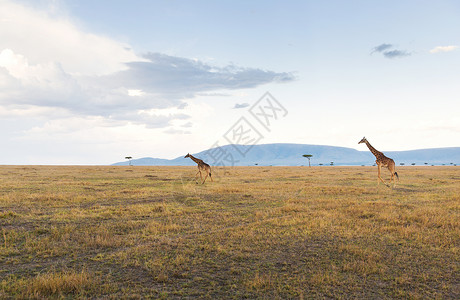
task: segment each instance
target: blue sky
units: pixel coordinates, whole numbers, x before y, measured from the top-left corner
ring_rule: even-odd
[[[381,151],[460,146],[460,84],[460,3],[456,1],[69,1],[18,1],[0,0],[0,138],[2,145],[0,164],[108,164],[122,160],[126,156],[171,158],[204,150],[213,145],[229,143],[225,136],[243,116],[264,136],[257,143],[284,142],[343,146],[364,150],[357,142],[364,136]],[[267,91],[287,110],[287,115],[273,120],[269,131],[260,126],[248,111]]]

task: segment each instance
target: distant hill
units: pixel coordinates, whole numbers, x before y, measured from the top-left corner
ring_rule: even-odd
[[[334,165],[371,165],[375,163],[375,158],[366,148],[366,151],[360,151],[350,148],[331,146],[300,144],[283,144],[266,144],[250,146],[242,145],[228,145],[203,151],[192,155],[202,159],[210,165],[241,166],[252,166],[256,165],[265,166],[295,166],[308,165],[307,159],[301,156],[304,154],[312,154],[311,163],[314,167],[320,164],[329,165],[332,161]],[[455,164],[460,165],[460,147],[453,147],[451,148],[443,148],[425,149],[405,151],[392,151],[384,152],[385,155],[395,160],[396,165],[403,163],[408,166],[414,163],[417,165],[423,165],[427,163],[430,165]],[[150,157],[135,159],[131,161],[131,165],[144,166],[160,166],[158,165],[180,166],[195,165],[195,163],[188,158],[181,156],[170,160]],[[122,161],[112,165],[129,165],[129,161]]]

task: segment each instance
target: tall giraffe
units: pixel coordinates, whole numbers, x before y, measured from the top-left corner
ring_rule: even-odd
[[[396,179],[397,177],[399,181],[399,177],[395,169],[395,163],[393,159],[387,157],[381,152],[377,150],[369,143],[365,137],[363,137],[363,139],[357,144],[365,143],[369,149],[376,158],[376,163],[378,167],[378,180],[379,178],[378,184],[381,180],[385,185],[389,186],[389,184],[386,184],[380,175],[381,171],[381,167],[385,167],[388,168],[391,173],[391,177],[389,183],[391,184],[392,179],[394,182],[394,186],[396,186]]]
[[[195,179],[197,176],[199,172],[200,176],[202,183],[203,185],[208,176],[208,174],[211,179],[212,182],[213,180],[211,174],[211,169],[210,165],[209,165],[202,160],[195,157],[188,153],[184,158],[188,158],[189,156],[196,164],[197,162],[198,171],[195,176]],[[202,173],[202,171],[207,173],[206,174],[204,180],[203,179],[201,171]]]

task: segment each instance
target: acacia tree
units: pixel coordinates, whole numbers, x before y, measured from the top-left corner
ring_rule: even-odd
[[[310,158],[314,155],[307,154],[305,154],[302,156],[308,159],[309,167],[311,167],[310,160]]]
[[[131,161],[132,157],[131,156],[128,156],[124,158],[129,160],[129,164],[131,167]]]

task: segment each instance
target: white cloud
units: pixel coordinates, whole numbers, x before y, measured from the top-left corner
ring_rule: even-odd
[[[172,128],[170,128],[166,130],[165,129],[164,133],[169,134],[191,134],[191,132],[187,130],[183,130]]]
[[[142,90],[136,89],[131,89],[129,90],[128,91],[128,95],[134,97],[138,96],[142,96],[146,94]]]
[[[59,62],[65,71],[71,74],[92,75],[108,74],[125,68],[123,63],[137,60],[141,60],[128,45],[103,36],[82,31],[68,20],[44,10],[40,11],[8,1],[2,0],[0,14],[0,50],[8,48],[14,52],[24,55],[33,65],[53,61]]]
[[[294,80],[293,75],[254,68],[237,67],[233,65],[216,67],[209,62],[155,53],[138,56],[127,44],[82,30],[54,6],[45,10],[38,10],[5,0],[0,0],[0,115],[3,126],[12,130],[0,133],[0,139],[11,140],[27,145],[43,144],[42,156],[56,148],[56,144],[62,144],[63,150],[73,152],[79,144],[84,152],[86,143],[116,143],[121,140],[126,141],[132,134],[134,143],[143,144],[148,131],[155,133],[154,143],[158,144],[158,134],[167,143],[175,140],[172,135],[190,133],[189,129],[205,127],[202,123],[208,123],[209,107],[204,107],[199,98],[204,94],[210,98],[228,96],[227,92],[254,87],[273,82],[284,82]],[[34,146],[25,146],[21,149],[32,149]]]
[[[184,99],[193,98],[203,93],[256,87],[264,83],[290,81],[294,77],[288,73],[278,73],[261,69],[236,67],[232,65],[224,67],[216,67],[198,60],[152,53],[139,57],[131,50],[129,46],[114,40],[83,31],[66,19],[55,17],[60,15],[56,6],[41,11],[3,0],[0,14],[0,106],[11,109],[22,109],[43,114],[44,110],[31,109],[34,107],[54,108],[56,112],[81,116],[97,116],[119,121],[134,122],[134,116],[138,117],[136,124],[144,122],[147,127],[167,126],[172,118],[183,118],[182,114],[172,114],[167,117],[160,115],[147,117],[139,111],[151,109],[163,109],[182,106]]]
[[[63,107],[68,106],[70,101],[77,95],[81,93],[81,89],[77,81],[64,71],[59,63],[55,62],[49,62],[41,64],[30,65],[28,61],[23,55],[14,53],[11,49],[5,49],[0,52],[0,76],[4,79],[0,83],[0,104],[13,105],[32,105],[56,107]]]
[[[453,45],[449,45],[451,46],[438,46],[430,50],[429,52],[433,54],[438,53],[444,52],[448,52],[456,50],[459,46]]]
[[[198,61],[159,54],[150,54],[146,56],[150,61],[139,61],[127,63],[127,69],[103,76],[79,76],[70,74],[65,71],[59,62],[49,62],[30,64],[28,59],[24,55],[14,52],[10,49],[5,49],[0,52],[0,87],[0,105],[15,107],[21,106],[28,107],[32,106],[58,108],[74,114],[82,115],[101,116],[117,120],[134,121],[133,116],[138,116],[138,122],[145,121],[147,126],[154,124],[168,124],[168,121],[152,122],[150,118],[144,118],[139,111],[153,109],[179,108],[183,106],[183,99],[193,98],[207,91],[231,90],[249,88],[272,82],[280,82],[293,80],[293,76],[289,73],[280,73],[252,68],[244,68],[232,66],[222,67],[214,67]],[[157,116],[162,120],[165,118]]]

